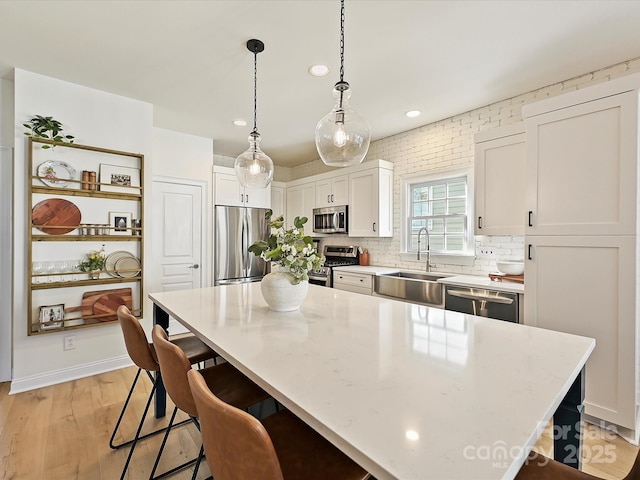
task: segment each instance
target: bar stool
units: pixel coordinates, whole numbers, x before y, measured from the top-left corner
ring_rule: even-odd
[[[532,452],[527,460],[515,478],[517,480],[601,480],[600,477],[596,477],[581,471],[542,455]],[[640,451],[631,469],[623,480],[640,480]]]
[[[302,421],[286,410],[282,410],[260,421],[254,417],[224,402],[209,389],[205,380],[199,372],[192,370],[188,372],[188,380],[201,422],[202,434],[207,460],[215,480],[297,480],[303,478],[307,480],[359,480],[369,478],[369,474]]]
[[[183,351],[175,345],[168,341],[166,333],[162,327],[155,325],[152,331],[152,338],[157,355],[167,393],[175,405],[169,425],[166,431],[149,479],[155,480],[179,471],[195,462],[195,466],[192,478],[195,480],[201,460],[205,450],[201,447],[198,457],[174,468],[156,477],[154,476],[175,418],[178,408],[188,414],[196,427],[200,431],[200,425],[197,419],[198,413],[188,382],[187,375],[192,369],[188,359]],[[251,406],[270,398],[268,394],[231,365],[227,363],[221,363],[198,371],[210,390],[215,392],[228,403],[240,409],[247,409]]]
[[[117,449],[128,445],[132,445],[120,477],[124,478],[134,451],[138,441],[166,430],[165,428],[154,431],[144,435],[140,435],[156,389],[156,382],[151,372],[158,372],[160,368],[153,346],[148,340],[138,319],[134,317],[126,306],[122,305],[117,309],[117,315],[123,334],[127,351],[131,359],[138,368],[127,397],[117,421],[110,439],[109,444],[112,449]],[[147,400],[145,408],[133,438],[118,444],[113,443],[118,431],[141,373],[144,370],[152,383],[152,388]],[[191,364],[199,363],[217,357],[216,353],[195,336],[187,336],[171,340],[177,347],[182,349]],[[182,424],[186,423],[190,420],[185,420]]]

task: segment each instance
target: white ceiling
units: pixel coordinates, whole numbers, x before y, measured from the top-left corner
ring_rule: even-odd
[[[258,123],[263,149],[279,166],[291,166],[318,158],[313,138],[316,122],[333,108],[332,86],[339,78],[339,0],[230,1],[5,1],[0,1],[0,76],[8,76],[15,67],[152,103],[156,126],[214,139],[214,152],[234,157],[246,149],[253,116],[253,55],[245,49],[249,38],[261,39],[267,47],[258,57]],[[351,106],[369,119],[374,140],[420,126],[500,100],[640,56],[640,1],[565,1],[418,1],[346,0],[345,78],[352,86]],[[311,77],[306,69],[315,62],[329,65],[332,73],[322,78]],[[420,117],[408,120],[403,113],[414,108],[423,111]],[[240,128],[232,125],[234,118],[246,118],[248,126]],[[70,134],[81,126],[67,125]]]

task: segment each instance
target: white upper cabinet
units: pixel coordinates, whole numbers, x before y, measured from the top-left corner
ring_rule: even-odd
[[[286,220],[287,217],[285,209],[286,195],[286,189],[284,183],[274,181],[271,184],[271,208],[273,211],[274,218],[282,214]]]
[[[349,237],[393,237],[393,170],[385,168],[372,168],[349,174]]]
[[[316,208],[335,205],[347,205],[349,198],[349,175],[339,175],[337,176],[317,181],[316,182],[316,198],[315,200]]]
[[[214,205],[238,206],[262,208],[271,208],[271,187],[254,189],[252,188],[245,188],[241,185],[232,168],[214,166]]]
[[[524,235],[525,215],[525,144],[524,125],[520,123],[477,134],[475,138],[475,235]]]
[[[304,227],[305,233],[311,235],[313,231],[313,208],[315,208],[316,190],[316,186],[315,181],[303,184],[287,187],[286,192],[286,205],[287,215],[284,219],[292,226],[295,217],[307,217],[308,220]]]
[[[637,166],[638,158],[638,91],[630,91],[563,107],[560,103],[555,110],[553,102],[547,101],[549,111],[537,113],[538,106],[533,109],[535,114],[526,119],[527,152],[526,169],[527,186],[526,197],[526,235],[610,235],[635,234]]]

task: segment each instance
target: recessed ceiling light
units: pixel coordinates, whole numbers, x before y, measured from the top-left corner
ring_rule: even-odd
[[[412,118],[418,117],[421,113],[419,110],[410,110],[412,111],[407,111],[405,114],[407,117]]]
[[[238,120],[234,120],[233,123],[234,125],[239,127],[243,127],[247,125],[247,123],[246,121],[241,119],[236,119]]]
[[[311,65],[308,70],[311,75],[319,77],[327,75],[329,73],[329,69],[328,66],[324,65]]]
[[[418,432],[413,430],[407,430],[405,433],[405,435],[408,440],[415,441],[419,440],[420,437],[419,436]]]

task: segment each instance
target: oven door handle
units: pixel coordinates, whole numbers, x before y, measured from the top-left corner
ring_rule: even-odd
[[[473,300],[476,300],[501,304],[511,305],[514,299],[500,296],[491,296],[473,293],[467,291],[461,290],[447,290],[447,293],[455,297]]]

